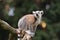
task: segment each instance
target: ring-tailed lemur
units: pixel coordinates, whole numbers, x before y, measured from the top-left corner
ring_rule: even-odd
[[[28,14],[24,16],[20,19],[19,18],[18,25],[18,29],[24,31],[32,37],[34,36],[38,23],[39,25],[42,19],[43,11],[32,11],[33,14]],[[18,34],[18,36],[19,36],[19,35]]]

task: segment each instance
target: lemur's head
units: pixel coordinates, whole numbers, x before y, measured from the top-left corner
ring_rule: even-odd
[[[32,12],[35,17],[37,18],[41,18],[43,14],[43,11],[34,11]]]

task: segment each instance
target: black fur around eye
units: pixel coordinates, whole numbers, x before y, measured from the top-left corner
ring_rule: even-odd
[[[38,17],[38,14],[35,15]]]
[[[40,13],[43,14],[43,12]]]

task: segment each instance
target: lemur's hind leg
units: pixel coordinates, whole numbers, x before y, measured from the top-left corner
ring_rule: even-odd
[[[19,32],[17,40],[21,40],[24,36],[25,35],[25,31],[21,30],[20,29],[20,34]]]
[[[23,40],[31,40],[31,36],[27,34],[26,33],[22,39]]]

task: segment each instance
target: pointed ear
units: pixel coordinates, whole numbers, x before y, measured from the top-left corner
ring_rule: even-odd
[[[32,11],[32,13],[35,13],[35,11]]]

